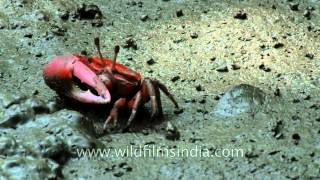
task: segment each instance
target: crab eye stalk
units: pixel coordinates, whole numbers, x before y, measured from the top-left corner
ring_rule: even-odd
[[[114,72],[116,70],[115,67],[117,57],[120,49],[119,45],[116,45],[114,49],[114,55],[112,65],[112,72]]]
[[[100,45],[100,41],[99,37],[95,37],[97,38],[94,38],[94,43],[96,47],[101,60],[100,64],[102,65],[106,65],[105,64],[103,60],[103,57],[101,51]]]

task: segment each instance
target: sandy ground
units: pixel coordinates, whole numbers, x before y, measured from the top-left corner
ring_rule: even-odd
[[[60,166],[62,177],[69,179],[78,178],[123,178],[142,179],[146,178],[167,179],[187,179],[260,178],[271,179],[320,178],[320,75],[320,48],[319,1],[305,1],[296,8],[295,2],[259,1],[162,0],[138,1],[123,0],[119,1],[57,1],[1,0],[0,5],[0,76],[1,92],[13,95],[33,95],[47,102],[57,101],[57,94],[45,85],[42,76],[42,66],[56,55],[71,53],[97,55],[92,39],[97,36],[101,37],[103,54],[110,57],[114,46],[119,43],[122,47],[118,58],[119,62],[139,72],[145,77],[152,77],[164,82],[177,99],[184,112],[180,114],[173,114],[174,107],[168,99],[162,96],[164,115],[164,122],[148,122],[148,108],[140,114],[134,126],[144,127],[129,131],[114,130],[107,133],[101,133],[99,129],[108,113],[104,107],[87,108],[73,103],[59,103],[59,109],[70,109],[80,112],[94,122],[99,141],[105,149],[115,149],[131,147],[138,149],[149,145],[157,148],[179,150],[200,147],[208,151],[213,157],[134,157],[82,158],[71,158]],[[264,106],[258,107],[259,111],[247,112],[233,116],[223,117],[215,114],[215,108],[224,93],[238,84],[248,84],[263,90],[267,100]],[[83,3],[97,5],[102,13],[102,19],[82,19],[76,16],[77,10]],[[216,151],[224,148],[236,148],[244,150],[244,157],[214,157]],[[166,138],[170,124],[176,128],[181,136],[175,141]],[[247,14],[246,20],[233,17],[241,10]],[[129,39],[133,40],[137,48],[132,47],[126,48]],[[150,59],[154,60],[155,64],[150,64]],[[125,112],[124,119],[128,117]]]

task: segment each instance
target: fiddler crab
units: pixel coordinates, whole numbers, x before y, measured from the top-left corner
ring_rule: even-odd
[[[94,42],[100,57],[86,57],[73,54],[69,54],[55,57],[44,66],[43,75],[45,82],[51,89],[55,90],[57,94],[66,96],[82,103],[93,104],[105,104],[114,103],[109,115],[106,120],[103,127],[105,130],[109,122],[117,123],[118,117],[118,109],[125,107],[131,109],[131,114],[127,122],[128,127],[135,117],[138,110],[141,105],[151,100],[152,113],[151,118],[162,117],[163,114],[160,96],[160,90],[172,101],[178,113],[182,111],[174,97],[162,83],[158,79],[146,78],[142,79],[141,74],[125,66],[116,62],[120,47],[117,45],[114,49],[114,55],[112,60],[103,57],[100,48],[100,39],[95,37]]]

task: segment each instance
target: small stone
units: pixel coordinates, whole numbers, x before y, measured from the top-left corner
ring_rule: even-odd
[[[139,1],[137,4],[139,8],[143,7],[143,2]]]
[[[132,37],[129,37],[125,39],[125,44],[124,42],[123,48],[134,48],[132,49],[137,50],[137,45],[135,41]]]
[[[284,46],[284,44],[279,42],[280,43],[276,43],[273,47],[277,49],[285,47]]]
[[[235,19],[246,20],[247,18],[247,13],[242,10],[238,12],[234,17]]]
[[[270,72],[272,70],[268,67],[267,67],[263,64],[262,63],[259,67],[259,69],[260,69],[266,72]]]
[[[315,10],[315,8],[311,6],[308,6],[306,9],[306,10],[313,11]]]
[[[239,70],[241,67],[240,66],[236,64],[232,64],[231,67],[232,70]]]
[[[309,10],[305,10],[303,14],[303,16],[309,20],[311,19],[312,12]]]
[[[223,66],[218,68],[217,67],[216,71],[221,72],[229,72],[229,71],[227,66]]]
[[[298,11],[299,9],[299,3],[290,3],[289,6],[292,11]]]
[[[303,99],[306,100],[310,100],[312,98],[310,97],[312,96],[308,95]]]
[[[93,4],[88,5],[84,4],[77,10],[76,14],[76,18],[77,16],[80,20],[85,19],[101,19],[102,17],[102,13],[98,6]]]
[[[311,60],[315,58],[314,57],[315,55],[313,53],[308,53],[304,56]]]
[[[127,58],[128,61],[133,61],[133,57],[130,56],[128,57]]]
[[[204,98],[200,100],[199,103],[201,104],[205,104],[206,103],[206,99]]]
[[[39,93],[40,92],[36,89],[37,90],[33,90],[32,95],[38,95]]]
[[[196,32],[192,32],[190,35],[191,38],[194,39],[198,38],[198,34]]]
[[[294,115],[290,118],[294,121],[296,121],[301,119],[298,115]]]
[[[300,140],[301,139],[299,134],[298,133],[294,133],[292,136],[293,142],[295,145],[298,145]]]
[[[140,20],[144,22],[148,20],[149,19],[150,19],[148,15],[142,15],[140,18]]]
[[[212,61],[212,62],[216,60],[217,58],[216,57],[212,57],[211,59],[210,57],[210,61]]]
[[[279,88],[276,88],[276,89],[274,93],[275,96],[281,96],[281,93]]]
[[[113,174],[115,177],[120,177],[124,175],[124,172],[117,172]]]
[[[136,6],[138,4],[134,1],[129,1],[131,2],[127,2],[126,5],[131,6]]]
[[[32,33],[28,33],[23,36],[27,38],[32,38],[33,36],[33,34]]]
[[[156,63],[156,61],[152,58],[150,58],[147,62],[148,65],[152,65]]]
[[[180,9],[176,11],[176,15],[177,17],[181,17],[184,16],[183,11]]]
[[[67,29],[65,29],[65,28],[54,25],[55,26],[52,26],[51,32],[55,35],[60,36],[64,36],[67,31]]]
[[[49,15],[47,14],[42,13],[38,13],[36,16],[37,20],[42,21],[47,21],[47,23],[50,19]]]
[[[69,18],[69,12],[67,11],[65,12],[64,12],[60,15],[60,19],[64,21],[67,21]]]
[[[204,90],[202,86],[201,85],[197,85],[196,88],[197,91],[203,91]]]
[[[177,44],[182,42],[186,40],[184,39],[181,38],[173,40],[174,41],[172,42]]]
[[[166,139],[171,140],[178,140],[180,137],[180,133],[176,127],[170,122],[168,122],[166,127],[166,131],[165,135]]]
[[[267,46],[263,44],[261,45],[260,46],[261,49],[265,49],[266,47]]]
[[[40,52],[36,54],[35,57],[39,58],[43,56],[41,52]]]
[[[291,102],[296,103],[300,103],[302,101],[299,99],[293,99],[293,101]]]
[[[180,79],[180,76],[175,76],[170,80],[173,82],[175,82]]]

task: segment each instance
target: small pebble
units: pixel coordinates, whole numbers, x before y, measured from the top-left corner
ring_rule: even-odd
[[[68,30],[62,27],[57,26],[53,26],[51,32],[55,35],[60,36],[64,36],[67,31]]]
[[[296,103],[300,103],[302,101],[299,99],[293,99],[293,101],[291,102]]]
[[[237,64],[232,64],[231,67],[232,70],[239,70],[241,67]]]
[[[301,119],[298,115],[294,115],[290,118],[294,121],[296,121]]]
[[[35,57],[39,58],[43,56],[41,52],[40,52],[36,54]]]
[[[65,12],[64,12],[60,15],[60,19],[64,21],[67,21],[69,18],[69,12],[67,11]]]
[[[150,58],[147,62],[148,65],[152,65],[156,63],[156,61],[152,58]]]
[[[198,38],[198,34],[196,32],[192,32],[190,35],[191,38],[194,39]]]
[[[315,55],[313,53],[308,53],[304,56],[311,60],[315,58],[314,57]]]
[[[204,90],[202,86],[201,85],[197,85],[196,88],[197,91],[203,91]]]
[[[223,66],[218,68],[217,67],[216,71],[221,72],[229,72],[229,71],[227,66]]]
[[[311,19],[311,16],[312,14],[310,10],[305,10],[304,14],[302,15],[309,20]]]
[[[184,16],[183,11],[181,9],[176,11],[176,16],[179,17]]]
[[[270,72],[272,70],[268,67],[267,67],[263,64],[262,63],[259,67],[259,69],[260,69],[266,72]]]
[[[178,140],[180,137],[180,133],[176,127],[170,122],[167,122],[166,131],[165,135],[166,139],[171,140]]]
[[[217,58],[216,57],[212,57],[211,59],[210,57],[210,61],[212,61],[212,62],[216,60]]]
[[[175,82],[180,79],[180,76],[175,76],[170,80],[173,82]]]
[[[113,174],[115,177],[120,177],[124,175],[124,172],[117,172]]]
[[[242,10],[238,12],[234,17],[235,19],[246,20],[247,18],[247,13]]]
[[[284,44],[279,42],[280,43],[276,43],[273,47],[277,49],[285,47],[284,46]]]
[[[32,33],[28,33],[23,36],[27,38],[32,38],[33,36],[33,34]]]
[[[77,10],[77,16],[80,20],[87,19],[85,20],[92,19],[90,20],[95,19],[101,19],[102,17],[102,13],[98,6],[93,4],[88,5],[84,4]]]
[[[143,2],[140,1],[136,4],[138,4],[138,7],[141,7],[139,8],[143,7]]]
[[[140,18],[140,20],[144,22],[148,20],[149,19],[150,19],[148,15],[142,15]]]
[[[301,139],[299,134],[298,133],[294,133],[292,136],[293,142],[295,145],[298,145],[300,140]]]
[[[125,44],[124,42],[123,48],[133,48],[135,50],[139,49],[137,47],[137,45],[135,41],[132,37],[129,37],[125,39]]]
[[[290,3],[289,6],[292,11],[298,11],[299,9],[299,3]]]
[[[281,96],[281,93],[279,88],[276,88],[276,89],[274,93],[275,96]]]

